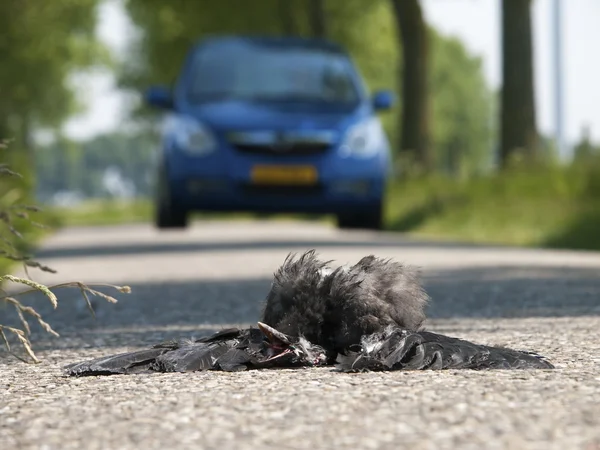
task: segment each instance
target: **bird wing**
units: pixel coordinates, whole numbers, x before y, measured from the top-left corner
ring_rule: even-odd
[[[236,344],[236,340],[228,339],[227,340],[204,343],[192,343],[162,354],[157,357],[153,367],[154,370],[161,372],[184,372],[201,371],[213,369],[218,359],[224,355]]]
[[[239,365],[252,359],[257,343],[253,341],[261,334],[255,330],[243,330],[231,328],[223,330],[195,341],[166,341],[147,349],[106,356],[78,363],[71,364],[64,367],[67,375],[74,376],[124,374],[147,372],[184,372],[215,369],[228,370],[239,370]],[[246,358],[242,357],[244,351],[236,347],[245,345],[248,347]]]
[[[460,339],[425,331],[415,332],[398,328],[394,328],[365,337],[362,342],[359,350],[338,355],[338,369],[347,372],[371,370],[389,371],[394,370],[436,370],[457,368],[468,369],[550,369],[554,366],[536,353],[518,351],[510,349],[480,345]]]
[[[152,365],[158,357],[171,349],[164,347],[159,348],[155,348],[117,354],[98,358],[78,363],[71,364],[64,367],[67,375],[74,376],[103,375],[139,373],[150,371]]]

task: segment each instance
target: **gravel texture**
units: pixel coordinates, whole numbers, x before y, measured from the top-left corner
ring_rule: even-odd
[[[35,280],[51,283],[72,280],[129,284],[134,291],[128,295],[118,294],[119,303],[112,305],[95,298],[96,320],[91,317],[77,291],[58,290],[60,306],[54,311],[42,297],[27,298],[62,336],[52,339],[34,327],[33,342],[41,364],[25,364],[0,350],[0,449],[214,449],[277,448],[290,449],[377,448],[446,449],[600,449],[600,253],[545,251],[414,241],[392,233],[342,232],[319,224],[286,222],[212,222],[198,223],[184,232],[157,232],[147,225],[65,230],[48,240],[37,258],[59,271],[58,275],[35,274]],[[228,325],[246,325],[256,322],[273,273],[289,251],[302,251],[315,247],[323,257],[344,264],[371,253],[422,267],[425,284],[431,296],[428,329],[482,343],[539,351],[558,367],[550,371],[449,371],[340,374],[330,368],[219,373],[163,374],[80,378],[64,378],[61,368],[64,364],[120,351],[132,350],[167,338],[200,336]],[[0,318],[11,323],[12,310],[0,305]]]

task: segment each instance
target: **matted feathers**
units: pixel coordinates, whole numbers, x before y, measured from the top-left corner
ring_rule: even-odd
[[[310,341],[323,347],[332,355],[343,351],[351,345],[359,343],[363,335],[383,331],[387,326],[392,325],[415,331],[420,329],[426,317],[424,311],[429,299],[421,285],[418,270],[392,260],[379,258],[372,255],[364,257],[354,265],[332,269],[329,265],[331,261],[319,261],[314,250],[310,250],[299,256],[290,253],[282,265],[275,273],[270,291],[267,296],[261,320],[286,334],[304,337]]]

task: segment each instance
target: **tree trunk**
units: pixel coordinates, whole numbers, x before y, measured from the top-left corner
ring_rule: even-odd
[[[324,0],[309,0],[309,15],[311,31],[313,37],[322,38],[327,38],[327,24],[326,17],[324,9]]]
[[[424,21],[422,10],[418,0],[392,0],[399,33],[400,41],[403,51],[402,74],[402,83],[403,109],[401,120],[400,152],[406,156],[410,156],[412,160],[420,165],[423,170],[428,171],[433,168],[433,160],[430,147],[429,136],[430,118],[428,100],[428,78],[429,60],[427,27]]]
[[[13,136],[10,134],[9,127],[6,122],[5,116],[0,114],[0,144],[7,143],[9,144],[5,147],[4,146],[0,148],[0,163],[3,164],[10,163],[10,157],[11,147],[9,143],[11,141],[13,141]]]
[[[294,14],[294,0],[279,0],[279,15],[283,34],[288,36],[297,34],[297,32]]]
[[[0,121],[0,143],[2,143],[4,141],[9,139],[6,128],[7,128],[3,122],[1,118]]]
[[[20,137],[21,135],[19,146],[23,152],[23,156],[25,163],[28,167],[33,169],[35,161],[34,146],[32,137],[31,132],[31,122],[30,113],[27,112],[22,115],[20,123]]]
[[[531,25],[531,0],[502,0],[502,65],[503,83],[501,95],[500,154],[501,166],[506,167],[512,156],[520,152],[525,156],[532,159],[536,157],[538,141],[535,112],[533,70],[532,30]]]

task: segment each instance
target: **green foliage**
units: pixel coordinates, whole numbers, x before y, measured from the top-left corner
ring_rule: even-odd
[[[37,225],[40,219],[48,216],[37,208],[29,205],[30,197],[28,193],[30,185],[26,179],[7,162],[0,164],[0,273],[4,273],[14,262],[20,260],[20,255],[31,250],[31,244],[37,241],[44,234],[44,229]],[[8,151],[6,143],[0,141],[0,160],[7,161],[6,155]]]
[[[108,61],[107,53],[95,39],[94,32],[96,6],[100,0],[54,0],[50,2],[25,2],[21,0],[3,0],[0,4],[0,80],[0,86],[4,86],[0,98],[0,122],[0,135],[7,136],[6,129],[12,125],[20,125],[22,121],[27,120],[39,125],[57,126],[76,106],[72,92],[67,83],[68,76],[76,69],[83,68]]]
[[[600,145],[594,145],[591,141],[589,135],[589,130],[585,128],[583,135],[580,140],[575,146],[573,150],[574,156],[574,162],[577,164],[586,164],[589,162],[593,163],[599,159],[600,159]]]
[[[114,225],[126,223],[138,223],[143,222],[148,223],[152,219],[153,209],[153,205],[149,199],[143,200],[95,199],[83,201],[81,204],[69,208],[57,207],[50,208],[58,216],[61,226],[85,226]]]
[[[108,53],[95,38],[96,5],[102,0],[56,0],[40,2],[17,0],[1,0],[0,5],[0,92],[0,138],[10,138],[13,143],[8,151],[2,151],[2,161],[9,164],[23,175],[22,184],[18,187],[29,193],[35,184],[32,172],[32,146],[30,140],[34,130],[41,127],[58,128],[66,117],[82,108],[78,103],[70,82],[74,71],[110,63]]]
[[[600,159],[596,159],[595,163],[583,165],[576,164],[566,167],[551,165],[536,167],[515,165],[507,170],[497,174],[471,178],[460,182],[442,175],[419,179],[411,179],[395,183],[390,189],[388,227],[393,230],[410,232],[421,236],[479,242],[549,247],[600,249],[600,196]]]
[[[492,94],[485,81],[481,65],[481,60],[468,54],[463,44],[457,38],[445,38],[431,29],[432,71],[430,81],[430,92],[434,124],[433,143],[438,171],[463,177],[482,172],[489,168],[493,161],[494,126],[492,119],[494,115],[494,104]]]

